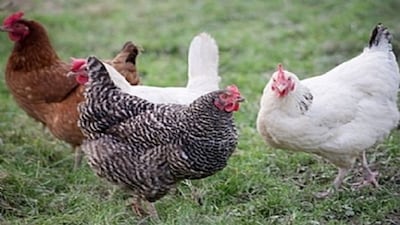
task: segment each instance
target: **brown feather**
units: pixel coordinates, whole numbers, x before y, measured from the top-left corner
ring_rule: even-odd
[[[16,42],[7,63],[5,77],[7,86],[19,106],[31,117],[45,125],[55,137],[68,143],[74,147],[81,146],[84,137],[77,125],[78,116],[77,105],[84,100],[83,93],[83,87],[78,84],[73,77],[66,76],[70,69],[70,65],[62,61],[58,56],[51,43],[44,27],[36,21],[31,21],[22,19],[17,22],[26,25],[29,29],[29,34],[24,38]],[[132,85],[139,83],[139,77],[136,71],[135,64],[123,65],[124,59],[129,57],[129,54],[134,54],[136,58],[135,51],[131,50],[134,53],[129,53],[125,47],[111,62],[111,66],[115,62],[122,66],[117,67]]]

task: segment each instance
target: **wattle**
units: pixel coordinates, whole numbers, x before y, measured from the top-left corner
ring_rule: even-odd
[[[80,74],[79,73],[76,77],[76,81],[80,84],[82,85],[88,82],[88,76]]]

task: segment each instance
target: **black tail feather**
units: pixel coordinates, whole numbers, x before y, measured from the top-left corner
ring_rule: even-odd
[[[89,77],[94,78],[98,78],[100,76],[101,78],[101,74],[108,73],[105,67],[101,61],[94,56],[89,56],[87,59],[87,68],[89,72]],[[98,79],[94,79],[96,80]]]
[[[107,130],[131,117],[135,117],[142,112],[154,108],[154,104],[147,102],[147,101],[136,96],[121,92],[120,88],[115,85],[112,80],[109,73],[114,73],[110,70],[109,72],[107,69],[111,69],[111,66],[105,64],[94,56],[87,57],[87,66],[89,78],[89,82],[86,83],[84,95],[85,97],[85,101],[79,105],[79,111],[80,113],[78,125],[87,138],[94,139],[101,137]]]
[[[372,46],[377,46],[381,43],[382,39],[387,39],[388,43],[392,42],[391,41],[391,37],[390,33],[387,28],[382,23],[378,23],[371,33],[371,37],[369,41],[369,48],[374,47]]]
[[[91,86],[96,86],[96,84],[100,84],[102,86],[116,87],[112,80],[111,81],[110,75],[102,61],[101,61],[97,58],[94,56],[89,56],[87,59],[87,67],[89,79],[89,82]]]

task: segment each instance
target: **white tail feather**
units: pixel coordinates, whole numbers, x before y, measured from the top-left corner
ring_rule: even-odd
[[[116,86],[123,90],[129,90],[132,86],[124,77],[124,76],[119,73],[115,68],[110,65],[106,63],[103,63],[103,64],[108,72],[112,81],[113,81]]]
[[[187,88],[195,90],[199,90],[212,91],[219,89],[220,76],[218,74],[219,56],[218,47],[215,40],[208,34],[203,32],[193,38],[190,45],[188,55],[188,79]]]

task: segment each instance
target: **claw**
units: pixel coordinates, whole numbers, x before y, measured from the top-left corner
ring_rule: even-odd
[[[158,221],[159,219],[159,217],[156,209],[154,205],[154,203],[152,203],[146,200],[144,200],[138,196],[134,195],[133,198],[133,200],[131,206],[133,212],[140,218],[144,218],[148,216],[149,216],[154,220]],[[143,205],[144,202],[145,208]]]
[[[340,188],[343,181],[343,180],[348,173],[349,169],[347,168],[339,168],[338,170],[338,174],[335,179],[333,183],[332,187],[327,190],[323,192],[314,193],[314,196],[317,198],[326,198],[332,196],[335,192],[337,190]]]
[[[132,202],[131,205],[132,211],[140,218],[142,218],[147,215],[146,211],[143,209],[142,200],[137,196],[133,196]]]
[[[362,164],[364,175],[364,180],[361,182],[352,185],[359,188],[364,187],[370,184],[372,184],[376,187],[378,188],[379,186],[379,182],[378,184],[377,178],[379,174],[379,172],[375,171],[371,171],[371,169],[369,167],[366,155],[366,151],[363,151],[362,154]]]
[[[331,196],[335,193],[335,189],[333,188],[329,188],[328,190],[321,192],[313,193],[314,196],[319,199],[323,199]]]

